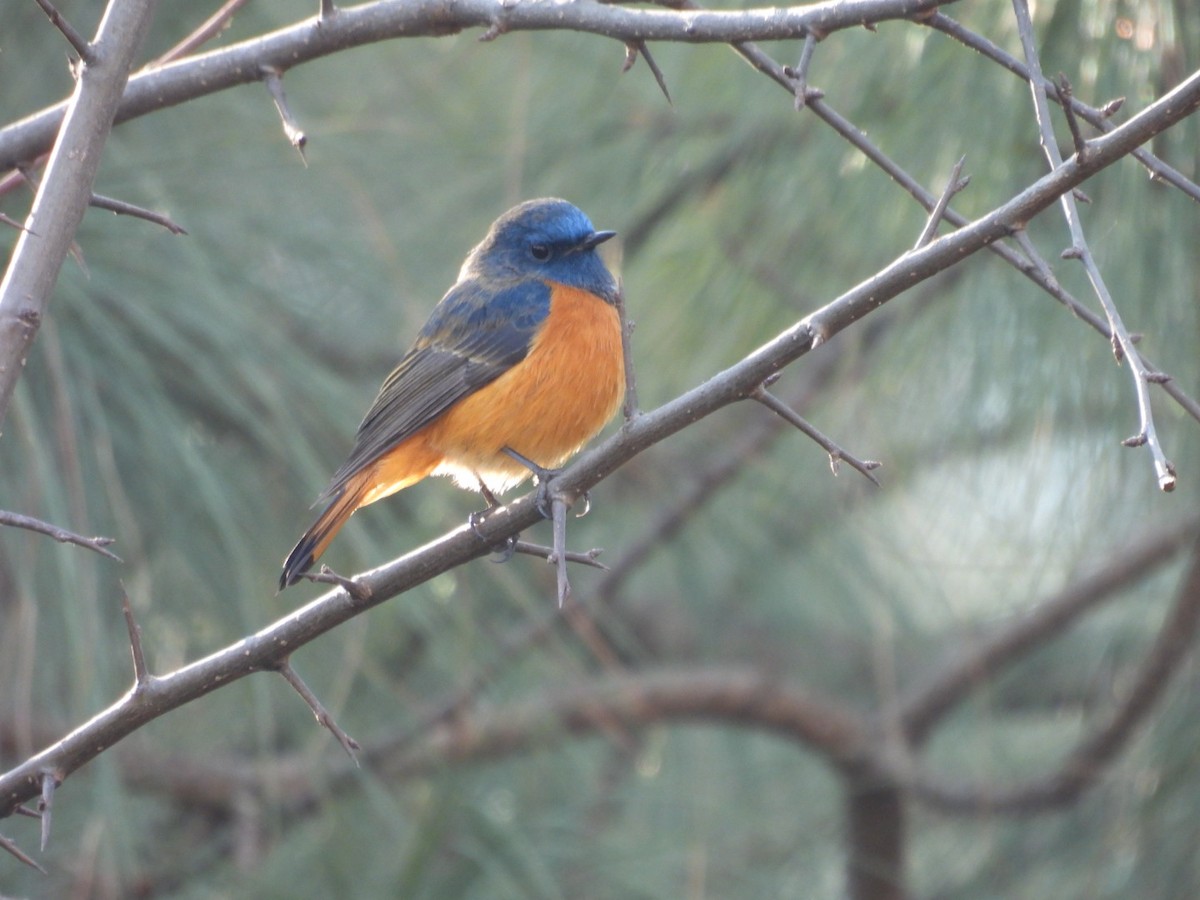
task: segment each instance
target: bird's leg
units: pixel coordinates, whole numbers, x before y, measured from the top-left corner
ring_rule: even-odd
[[[475,511],[470,514],[468,522],[473,532],[482,540],[482,536],[479,531],[479,526],[489,513],[500,506],[500,501],[480,477],[476,474],[480,492],[487,504],[487,509],[480,511]],[[519,534],[511,536],[501,543],[491,548],[498,555],[494,561],[501,563],[506,562],[514,555],[519,538]]]
[[[548,487],[549,481],[562,472],[561,468],[548,469],[542,466],[510,447],[505,445],[501,451],[529,470],[535,478],[538,489],[536,499],[537,508],[543,517],[548,519],[553,518],[551,500]],[[583,503],[583,508],[576,517],[584,516],[590,509],[590,499],[587,492],[583,492],[581,496]]]

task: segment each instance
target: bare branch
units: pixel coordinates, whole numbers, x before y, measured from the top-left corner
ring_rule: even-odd
[[[823,96],[823,92],[811,90],[808,84],[808,72],[818,39],[815,33],[811,31],[805,35],[805,40],[800,59],[795,67],[784,67],[783,73],[794,80],[795,107],[797,111],[801,110],[806,106],[809,99],[819,99]]]
[[[239,9],[247,4],[250,0],[228,0],[190,34],[152,62],[151,66],[162,66],[193,52],[226,29],[232,20],[233,16]]]
[[[930,805],[946,811],[1026,814],[1066,806],[1100,780],[1115,757],[1128,743],[1162,697],[1183,660],[1192,648],[1200,623],[1200,544],[1193,551],[1191,563],[1173,605],[1163,622],[1153,645],[1139,666],[1130,689],[1110,715],[1084,737],[1053,774],[1009,789],[990,786],[953,786],[929,779],[918,779],[913,786],[915,794]]]
[[[1080,578],[1055,595],[1033,605],[1029,613],[977,641],[959,641],[963,647],[901,701],[900,719],[908,741],[920,745],[939,721],[980,684],[1005,667],[1063,632],[1083,615],[1176,557],[1180,551],[1191,544],[1200,529],[1200,519],[1192,519],[1146,536],[1135,544],[1112,553],[1109,562],[1100,570]]]
[[[1176,472],[1163,450],[1157,434],[1150,402],[1149,387],[1157,376],[1143,361],[1126,327],[1090,250],[1073,194],[1066,191],[1060,199],[1072,239],[1071,255],[1080,259],[1107,318],[1112,335],[1113,349],[1119,363],[1123,357],[1128,359],[1133,376],[1140,421],[1139,434],[1125,442],[1127,446],[1145,445],[1150,449],[1159,486],[1163,492],[1173,491],[1176,484]],[[1054,134],[1027,0],[1013,0],[1019,32],[1031,75],[1030,82],[1043,148],[1052,169],[1062,167],[1063,161]],[[1086,163],[1088,153],[1080,152],[1073,157],[1077,162]],[[1069,103],[1069,92],[1063,103]]]
[[[94,42],[95,60],[83,68],[70,101],[62,109],[61,126],[25,228],[19,235],[0,288],[0,424],[4,418],[24,362],[39,327],[61,267],[92,194],[92,187],[104,145],[136,54],[149,24],[155,0],[129,0],[109,4]],[[37,152],[3,159],[31,159]]]
[[[603,552],[600,548],[594,548],[585,552],[566,551],[563,555],[567,562],[572,562],[598,569],[607,571],[608,567],[596,558]],[[512,551],[519,554],[528,555],[554,562],[555,552],[554,548],[522,541],[515,541],[512,546]]]
[[[654,411],[639,416],[601,444],[580,455],[553,482],[561,496],[581,494],[649,446],[728,405],[739,402],[775,372],[809,352],[818,334],[827,338],[874,311],[889,300],[997,240],[1054,203],[1058,197],[1200,107],[1200,76],[1199,72],[1122,125],[1092,143],[1093,151],[1084,162],[1072,159],[985,216],[901,258],[774,338],[739,362]],[[152,679],[143,690],[125,696],[53,745],[0,777],[0,814],[37,795],[40,773],[50,768],[64,778],[146,722],[222,686],[257,671],[274,669],[299,647],[371,607],[459,565],[487,554],[488,549],[542,519],[535,494],[530,494],[494,511],[473,526],[464,525],[439,540],[360,577],[371,593],[365,602],[349,602],[345,590],[335,590],[239,642],[167,675]]]
[[[938,226],[942,220],[948,207],[950,200],[958,193],[965,189],[969,183],[970,178],[960,179],[961,171],[965,161],[965,157],[960,157],[952,169],[946,185],[935,206],[930,212],[927,223],[913,248],[918,249],[926,244],[936,236]]]
[[[1072,103],[1073,95],[1070,83],[1063,72],[1059,74],[1055,83],[1058,93],[1058,97],[1063,109],[1070,133],[1071,133],[1076,155],[1081,157],[1087,153],[1087,142],[1083,135]]]
[[[59,542],[77,545],[93,551],[116,562],[124,562],[121,558],[106,548],[115,542],[113,538],[98,536],[86,537],[35,518],[12,512],[0,510],[0,525],[22,528],[48,536]]]
[[[306,684],[291,665],[289,660],[286,659],[276,666],[277,670],[307,704],[319,724],[329,730],[349,756],[358,765],[357,751],[361,748],[358,742],[348,735],[340,726],[315,694]]]
[[[879,483],[872,471],[882,464],[872,460],[862,460],[844,450],[841,446],[818,430],[781,400],[767,391],[764,383],[754,390],[749,396],[774,412],[810,438],[825,450],[829,457],[831,469],[834,475],[838,474],[839,462],[843,460],[878,487]]]
[[[947,4],[945,0],[848,0],[791,7],[712,11],[633,9],[598,3],[547,4],[537,3],[510,3],[505,0],[458,0],[449,6],[442,0],[381,0],[338,10],[334,16],[317,17],[204,54],[143,71],[131,78],[116,118],[119,122],[260,79],[263,67],[285,70],[352,47],[398,38],[447,35],[471,28],[489,28],[502,21],[504,31],[574,30],[628,42],[728,43],[732,41],[798,39],[814,29],[824,33],[859,27],[865,22],[909,18]],[[0,130],[0,160],[30,160],[49,147],[67,106],[57,104]]]
[[[172,235],[186,235],[187,231],[164,214],[154,212],[129,203],[97,194],[93,194],[90,200],[90,206],[112,212],[119,215],[126,215],[148,221],[166,228]]]
[[[810,96],[807,107],[859,150],[928,210],[935,208],[935,198],[870,140],[867,135],[834,110],[822,99]],[[990,243],[987,249],[999,256],[1064,305],[1096,331],[1111,341],[1112,333],[1105,319],[1095,314],[1062,287],[1052,275],[1047,265],[1031,262],[1041,258],[1026,240],[1023,245],[1029,258],[1025,260],[1001,242]],[[794,87],[783,67],[751,42],[733,44],[734,50],[756,68],[790,92]],[[1158,384],[1194,419],[1200,423],[1200,403],[1186,393],[1177,382],[1161,371],[1143,356],[1142,361],[1151,371],[1150,381]],[[1154,173],[1189,193],[1200,199],[1200,189],[1139,147],[1130,153],[1150,166]],[[946,209],[943,219],[961,228],[968,220],[951,209]],[[997,49],[1002,61],[1007,59],[1026,72],[1021,64]],[[1014,227],[1012,236],[1022,241],[1022,229]],[[940,21],[946,18],[939,12],[929,20]],[[1106,131],[1112,131],[1111,123],[1106,123]]]
[[[944,33],[999,64],[1026,81],[1032,80],[1030,71],[1023,63],[986,38],[971,31],[953,19],[938,11],[931,15],[921,17],[916,20]],[[1152,178],[1172,185],[1200,203],[1200,186],[1145,148],[1139,148],[1131,153],[1150,173]],[[1098,109],[1089,106],[1072,97],[1069,101],[1075,113],[1103,132],[1110,131],[1113,126],[1109,119],[1123,106],[1124,98],[1116,98]],[[1056,86],[1043,79],[1043,88],[1058,100]]]

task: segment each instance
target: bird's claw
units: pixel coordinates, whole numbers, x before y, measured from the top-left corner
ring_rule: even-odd
[[[519,540],[519,533],[508,537],[499,544],[492,545],[488,548],[498,556],[492,561],[499,563],[507,562],[515,554],[517,544]],[[480,531],[480,526],[490,513],[498,507],[491,505],[487,509],[471,512],[468,518],[468,524],[475,536],[482,542],[488,541]]]

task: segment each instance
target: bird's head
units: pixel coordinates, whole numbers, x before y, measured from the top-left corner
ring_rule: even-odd
[[[527,201],[511,209],[495,221],[485,239],[470,252],[460,274],[460,280],[473,277],[505,279],[537,278],[561,283],[595,293],[610,303],[616,300],[617,284],[594,248],[615,235],[614,231],[597,231],[584,213],[569,202],[554,197]]]

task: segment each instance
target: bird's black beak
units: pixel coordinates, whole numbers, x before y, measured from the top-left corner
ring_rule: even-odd
[[[585,250],[589,250],[593,249],[600,244],[612,238],[616,235],[615,231],[608,230],[594,232],[581,243],[580,249]]]

